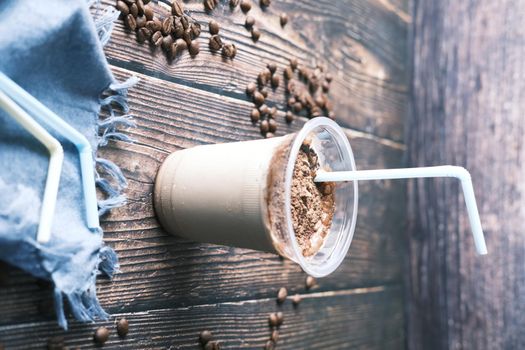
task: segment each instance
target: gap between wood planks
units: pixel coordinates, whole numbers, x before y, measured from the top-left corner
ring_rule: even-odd
[[[144,75],[151,79],[158,80],[177,85],[183,86],[187,88],[200,90],[208,93],[217,95],[223,98],[230,99],[240,103],[252,104],[244,98],[247,95],[222,90],[206,84],[202,84],[191,82],[190,83],[183,79],[174,78],[161,73],[156,72],[155,76],[145,73],[152,73],[141,65],[128,62],[124,62],[108,58],[109,66],[128,71],[132,74]],[[369,139],[388,147],[404,151],[406,150],[406,146],[401,142],[395,141],[388,138],[378,136],[362,130],[340,126],[344,130],[349,138],[358,137]],[[166,152],[165,150],[158,149],[150,145],[136,142],[136,144],[142,146],[154,149],[159,151]],[[295,119],[305,122],[310,119],[301,116]]]

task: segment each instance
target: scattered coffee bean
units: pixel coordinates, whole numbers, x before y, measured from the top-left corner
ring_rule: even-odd
[[[200,46],[198,41],[194,40],[195,41],[192,41],[189,47],[189,52],[191,56],[195,56],[199,53],[200,49]]]
[[[95,331],[94,338],[94,339],[96,343],[101,345],[105,343],[109,338],[109,330],[105,327],[100,327]]]
[[[277,88],[278,87],[280,83],[280,79],[278,75],[273,75],[271,80],[271,84],[273,88]]]
[[[284,76],[286,80],[289,80],[293,78],[293,72],[291,67],[286,67],[284,71]]]
[[[301,102],[298,101],[293,105],[293,109],[295,113],[299,113],[302,109],[303,106],[302,106]]]
[[[182,53],[182,52],[188,48],[187,44],[185,40],[181,38],[180,38],[176,40],[174,46],[175,44],[175,48],[174,52],[172,49],[172,53],[175,55]]]
[[[161,45],[164,50],[167,51],[171,50],[171,48],[173,44],[173,38],[169,35],[164,37],[163,37]]]
[[[265,72],[260,72],[258,75],[257,80],[260,86],[265,86],[267,83],[268,82],[268,78]]]
[[[292,107],[295,103],[296,101],[294,97],[290,97],[289,99],[288,97],[287,103],[288,107]]]
[[[145,16],[140,16],[136,18],[136,25],[137,29],[144,28],[147,21],[147,20]]]
[[[272,63],[267,64],[267,68],[268,68],[272,75],[276,72],[277,68],[277,65],[275,63],[271,62]]]
[[[298,62],[297,58],[293,58],[288,62],[290,62],[290,66],[292,70],[295,70],[298,66]]]
[[[299,294],[295,294],[292,299],[293,305],[295,306],[299,305],[299,304],[301,301],[302,300]]]
[[[204,0],[204,6],[206,11],[212,11],[217,5],[217,1],[215,0]]]
[[[235,56],[236,52],[236,48],[234,44],[228,43],[226,44],[224,44],[222,48],[222,52],[225,57],[232,58]]]
[[[255,123],[259,121],[260,119],[260,113],[258,109],[254,108],[255,109],[252,109],[250,116],[252,122]]]
[[[201,332],[199,338],[200,341],[203,345],[211,341],[212,337],[212,333],[208,330],[205,330]]]
[[[232,9],[236,8],[239,5],[240,1],[241,0],[230,0],[229,4]]]
[[[260,6],[262,7],[266,7],[270,6],[271,2],[271,0],[260,0]]]
[[[220,343],[216,341],[209,341],[204,347],[205,350],[220,350],[221,348]]]
[[[330,83],[332,81],[333,77],[330,73],[327,73],[325,76],[325,80]]]
[[[126,16],[125,23],[128,28],[133,31],[137,30],[136,29],[136,22],[135,17],[131,14],[130,14]]]
[[[281,13],[280,16],[280,23],[283,28],[287,23],[288,21],[288,17],[285,13]]]
[[[316,97],[315,100],[316,105],[321,108],[325,108],[326,104],[326,97],[324,95],[320,95]]]
[[[162,31],[164,35],[170,35],[174,29],[173,17],[168,17],[164,19],[162,23]]]
[[[180,16],[180,21],[182,26],[184,30],[186,30],[190,27],[190,23],[187,17],[186,16],[182,16],[181,18]]]
[[[305,284],[306,284],[306,288],[309,289],[311,289],[314,285],[315,287],[316,282],[315,278],[311,276],[307,276]]]
[[[268,120],[262,120],[260,124],[260,130],[263,135],[269,131],[269,125]]]
[[[264,116],[268,114],[269,113],[269,109],[267,105],[265,104],[261,104],[263,105],[259,106],[259,110],[261,115]]]
[[[290,123],[295,119],[292,113],[293,112],[287,111],[285,115],[285,119],[287,123]]]
[[[142,0],[136,0],[136,3],[138,11],[138,15],[141,16],[144,14],[144,4]]]
[[[271,336],[271,340],[276,343],[278,342],[279,338],[279,331],[277,330],[273,330]]]
[[[161,20],[155,19],[147,22],[146,23],[146,28],[147,28],[153,33],[162,30],[162,22],[159,21]]]
[[[212,51],[216,51],[220,50],[223,45],[222,41],[219,35],[212,35],[209,40],[209,46]]]
[[[276,313],[271,313],[269,316],[269,323],[271,327],[276,327],[278,324],[278,318]]]
[[[133,3],[129,8],[130,9],[130,13],[133,17],[137,17],[138,15],[138,8],[136,4],[137,3]]]
[[[119,320],[117,324],[117,332],[120,337],[124,337],[128,334],[129,330],[129,322],[124,318],[123,318]]]
[[[275,345],[274,341],[270,340],[268,340],[265,345],[264,349],[267,350],[273,350],[275,349]]]
[[[249,0],[241,0],[240,4],[241,10],[245,13],[249,12],[251,8],[251,4]]]
[[[49,338],[47,342],[47,349],[50,350],[62,350],[64,347],[64,338],[60,336],[55,336],[50,338]]]
[[[251,34],[252,38],[253,41],[256,42],[258,41],[261,35],[260,31],[256,28],[252,28]]]
[[[171,13],[176,16],[178,17],[182,17],[184,14],[184,8],[182,4],[179,0],[172,0]]]
[[[263,88],[263,89],[260,90],[260,93],[264,96],[265,100],[268,96],[268,92],[267,90]]]
[[[255,91],[253,96],[253,100],[256,106],[260,106],[264,103],[265,97],[259,91]]]
[[[209,33],[213,35],[218,34],[220,27],[218,22],[214,20],[211,20],[208,25],[209,27]]]
[[[246,89],[246,93],[249,95],[251,95],[255,92],[256,88],[256,84],[252,82],[251,82],[247,85]]]
[[[287,295],[287,289],[285,287],[281,287],[278,292],[277,296],[277,300],[279,303],[283,303],[286,299]]]
[[[246,18],[245,22],[245,26],[248,28],[254,27],[253,26],[255,23],[255,18],[253,16],[249,15]]]
[[[123,1],[117,1],[116,7],[119,12],[120,10],[122,18],[125,18],[130,12],[130,10],[127,4]]]
[[[269,118],[271,119],[268,119],[269,129],[269,131],[273,133],[275,132],[277,128],[277,124],[275,120],[273,118]]]
[[[275,118],[277,114],[277,109],[275,106],[270,109],[270,113],[273,119],[274,118]]]
[[[162,32],[158,31],[152,34],[150,41],[153,45],[158,47],[159,46],[161,45],[163,38]]]
[[[282,325],[284,321],[284,317],[283,313],[279,311],[279,312],[276,313],[277,320],[277,324],[278,326]]]
[[[154,13],[151,7],[149,6],[145,6],[144,10],[144,14],[147,20],[149,21],[153,19],[154,15]]]
[[[192,33],[192,37],[195,38],[199,37],[201,33],[201,25],[198,23],[192,23],[190,26],[190,28]]]
[[[272,132],[268,132],[264,135],[265,137],[266,138],[271,138],[275,136]]]

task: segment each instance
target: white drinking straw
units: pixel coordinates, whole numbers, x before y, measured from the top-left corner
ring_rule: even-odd
[[[426,167],[412,168],[390,169],[330,172],[319,171],[314,181],[317,182],[331,182],[348,181],[371,180],[394,179],[420,178],[441,177],[454,177],[461,181],[462,188],[477,253],[481,255],[487,254],[487,250],[475,197],[470,174],[465,168],[457,166],[450,166],[445,166]]]
[[[28,114],[4,93],[0,90],[0,108],[4,110],[33,136],[43,144],[49,151],[50,157],[46,182],[42,203],[40,216],[40,220],[37,233],[37,241],[41,243],[47,243],[51,236],[51,230],[55,209],[60,177],[63,161],[63,149],[59,141],[53,137]]]

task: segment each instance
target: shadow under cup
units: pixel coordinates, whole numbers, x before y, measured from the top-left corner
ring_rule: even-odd
[[[358,195],[357,182],[339,182],[335,188],[335,211],[330,229],[320,249],[312,256],[304,257],[295,236],[291,215],[291,188],[293,171],[299,150],[305,139],[309,140],[318,157],[320,168],[329,171],[345,171],[356,170],[353,154],[346,135],[338,125],[328,118],[320,117],[308,121],[298,133],[276,138],[232,143],[199,146],[172,153],[164,162],[158,172],[154,192],[155,211],[163,227],[170,233],[196,241],[247,248],[277,253],[296,262],[309,274],[315,277],[323,277],[334,271],[344,259],[351,243],[356,223]]]

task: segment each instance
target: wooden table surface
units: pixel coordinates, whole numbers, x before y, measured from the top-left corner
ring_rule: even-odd
[[[113,333],[104,348],[139,349],[199,349],[197,338],[201,330],[210,329],[225,349],[261,349],[270,335],[267,319],[269,313],[282,310],[285,318],[278,349],[392,349],[405,347],[405,330],[403,290],[405,193],[403,183],[387,181],[361,183],[357,229],[348,256],[340,268],[330,276],[319,280],[316,288],[306,292],[304,284],[306,275],[294,264],[275,255],[242,249],[190,242],[167,235],[160,227],[153,213],[151,193],[157,168],[170,152],[201,144],[257,139],[262,137],[248,119],[252,104],[244,93],[245,87],[268,62],[276,62],[281,71],[292,56],[307,64],[317,61],[325,64],[334,77],[330,94],[339,123],[344,126],[354,151],[358,168],[367,169],[401,166],[405,147],[403,134],[408,92],[408,27],[410,23],[408,0],[299,1],[275,0],[265,12],[255,5],[250,13],[257,19],[262,32],[261,39],[255,45],[244,27],[245,15],[238,9],[232,13],[224,3],[210,15],[204,13],[201,0],[185,3],[192,16],[206,28],[212,17],[220,22],[223,39],[237,44],[238,53],[234,60],[226,61],[208,50],[208,34],[205,29],[200,37],[201,53],[193,59],[187,53],[170,63],[161,52],[152,50],[147,44],[139,44],[119,20],[105,51],[113,72],[120,81],[134,74],[141,80],[129,93],[129,104],[138,126],[128,132],[136,143],[113,142],[99,153],[119,164],[128,180],[128,205],[113,211],[104,218],[105,241],[119,253],[121,272],[111,281],[99,279],[97,289],[103,307],[114,316],[107,322],[83,324],[71,320],[68,333],[59,329],[51,309],[51,289],[21,271],[11,270],[0,289],[0,341],[9,349],[43,349],[50,336],[63,336],[68,347],[93,348],[92,334],[99,325],[107,325]],[[288,301],[280,308],[275,301],[277,289],[286,286],[291,294],[300,293],[304,299],[297,309]],[[125,317],[130,321],[130,333],[125,339],[118,339],[113,318]],[[306,120],[301,118],[290,125],[279,119],[277,136],[299,130]],[[271,104],[284,107],[284,91],[282,86],[268,97]],[[278,16],[285,11],[291,19],[285,29],[280,28]]]

